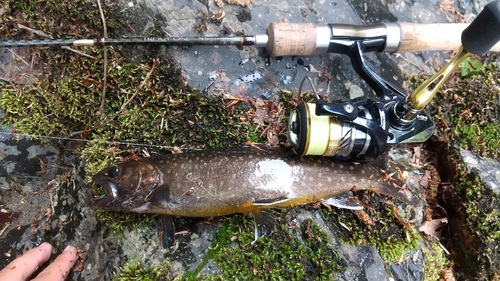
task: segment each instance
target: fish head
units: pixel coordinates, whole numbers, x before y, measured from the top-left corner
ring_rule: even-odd
[[[131,160],[106,168],[93,176],[92,180],[104,189],[105,194],[100,197],[93,200],[91,205],[95,208],[113,211],[135,211],[139,212],[143,209],[147,208],[147,199],[148,195],[154,192],[159,186],[163,184],[163,177],[161,172],[152,164],[145,161],[133,161]]]

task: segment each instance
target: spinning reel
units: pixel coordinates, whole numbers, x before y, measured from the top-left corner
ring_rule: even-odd
[[[308,103],[300,102],[297,108],[291,113],[288,124],[290,140],[298,155],[317,155],[337,158],[341,160],[360,161],[374,159],[391,146],[400,143],[420,143],[425,141],[433,134],[435,126],[430,117],[423,109],[428,104],[445,81],[462,60],[473,54],[484,54],[500,40],[500,1],[495,1],[488,4],[473,22],[462,32],[462,45],[457,55],[441,70],[435,74],[416,89],[412,94],[408,95],[390,83],[386,81],[368,67],[363,57],[363,52],[374,51],[373,46],[381,46],[378,38],[350,38],[331,40],[328,51],[347,55],[351,60],[355,71],[377,94],[378,100],[366,97],[361,97],[342,102],[328,103],[319,97],[310,78],[305,77],[299,88],[299,96],[302,92],[303,83],[308,80],[316,97],[316,103]]]

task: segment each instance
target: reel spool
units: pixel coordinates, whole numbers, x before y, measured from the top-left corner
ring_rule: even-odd
[[[299,98],[302,91],[303,83],[308,80],[316,97],[316,103],[310,103],[300,102],[296,109],[292,111],[289,120],[289,136],[292,144],[300,156],[313,155],[346,159],[363,159],[378,155],[379,147],[377,140],[387,138],[384,109],[383,105],[367,98],[360,98],[340,103],[327,103],[320,98],[314,86],[310,77],[305,77],[302,81],[299,88]],[[373,127],[380,128],[374,131]],[[375,136],[378,132],[379,136]]]
[[[290,124],[290,138],[293,145],[297,148],[297,152],[300,156],[307,155],[314,155],[330,157],[336,156],[347,157],[355,150],[359,154],[365,154],[368,147],[370,137],[366,133],[357,130],[349,124],[339,121],[336,117],[328,116],[319,116],[315,114],[316,103],[300,103],[295,111],[291,113],[289,124]]]

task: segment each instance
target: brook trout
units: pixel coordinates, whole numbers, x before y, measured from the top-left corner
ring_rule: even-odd
[[[142,213],[151,213],[165,215],[163,219],[168,237],[164,237],[164,244],[171,245],[174,240],[174,230],[171,216],[200,217],[212,217],[238,213],[252,213],[256,223],[256,237],[272,232],[274,219],[265,209],[289,207],[320,202],[336,206],[358,209],[359,205],[354,205],[335,196],[349,191],[370,189],[396,197],[406,196],[380,178],[382,174],[373,162],[357,165],[350,163],[339,163],[326,158],[301,157],[277,152],[273,150],[243,147],[236,149],[217,151],[198,151],[127,161],[103,170],[93,177],[93,181],[103,187],[105,195],[93,200],[92,204],[95,208],[113,211],[128,211]]]

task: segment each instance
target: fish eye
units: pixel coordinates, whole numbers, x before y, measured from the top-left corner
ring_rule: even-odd
[[[116,166],[109,168],[107,172],[106,171],[105,175],[112,178],[117,176],[119,173],[119,168]]]

